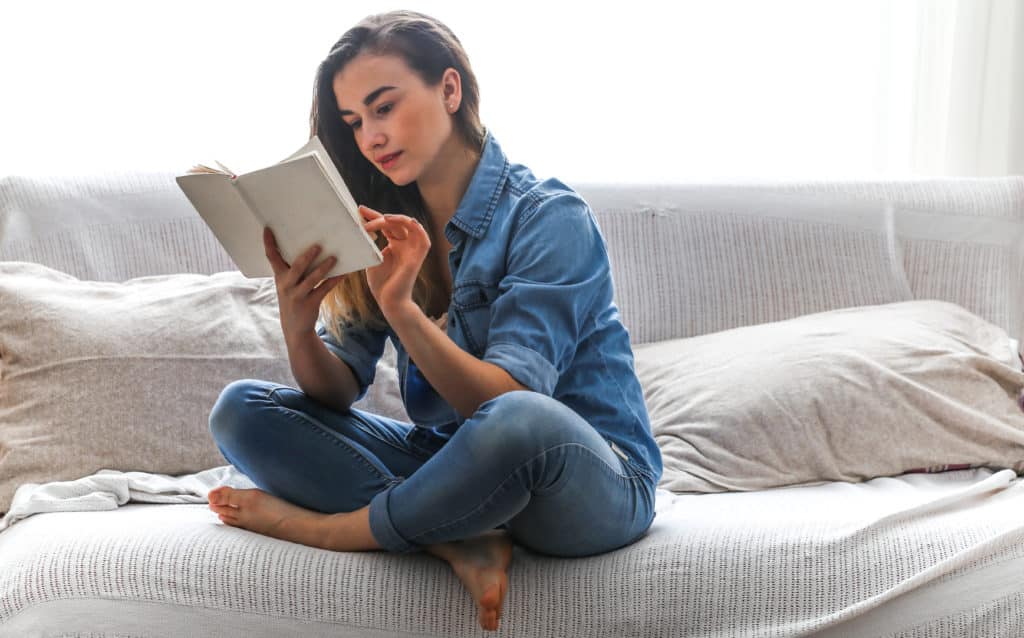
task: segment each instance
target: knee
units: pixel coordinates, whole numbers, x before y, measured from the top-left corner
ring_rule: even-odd
[[[513,391],[501,395],[483,404],[473,417],[471,427],[475,446],[483,458],[490,458],[489,454],[518,455],[541,451],[558,443],[562,437],[563,426],[581,419],[576,413],[560,402],[546,395],[529,391]],[[467,422],[463,427],[471,424]]]
[[[267,382],[253,379],[242,379],[231,382],[223,389],[212,407],[209,417],[209,429],[215,441],[222,446],[238,438],[243,427],[254,421],[250,418],[255,407],[252,401],[259,397],[265,397],[270,389]]]

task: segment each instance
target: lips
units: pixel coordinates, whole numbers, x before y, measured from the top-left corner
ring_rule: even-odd
[[[393,153],[377,158],[377,163],[382,165],[392,160],[401,154],[401,151]]]

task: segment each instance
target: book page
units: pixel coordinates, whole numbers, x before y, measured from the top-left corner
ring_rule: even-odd
[[[354,202],[346,187],[343,198],[315,155],[304,155],[241,176],[234,182],[247,202],[273,231],[283,258],[289,265],[313,244],[319,244],[323,251],[315,258],[314,266],[331,254],[339,259],[327,276],[349,273],[382,263],[382,257],[372,239],[363,229],[362,221],[355,218]]]
[[[311,152],[321,165],[322,169],[331,182],[339,196],[356,223],[362,224],[363,220],[358,211],[358,206],[340,174],[319,138],[314,136],[307,145],[312,148]]]
[[[321,142],[318,137],[313,136],[299,149],[279,162],[277,163],[280,164],[295,159],[319,149],[324,150]]]
[[[362,224],[363,220],[358,211],[358,206],[326,149],[318,137],[314,135],[304,146],[277,164],[281,164],[308,156],[316,157],[322,169],[331,182],[346,208],[350,213],[356,223]]]
[[[220,173],[192,173],[176,177],[179,186],[243,274],[248,277],[265,277],[274,275],[266,256],[262,238],[263,224],[253,216],[230,177]]]

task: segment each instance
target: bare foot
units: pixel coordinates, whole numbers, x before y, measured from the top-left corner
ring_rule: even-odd
[[[512,557],[512,541],[505,530],[492,530],[477,537],[430,546],[425,549],[449,562],[458,577],[477,603],[480,612],[479,619],[480,626],[486,630],[497,630],[508,585],[507,571]]]
[[[259,489],[237,489],[221,485],[208,493],[209,507],[226,524],[284,540],[322,548],[326,540],[328,515],[303,508],[288,502]]]

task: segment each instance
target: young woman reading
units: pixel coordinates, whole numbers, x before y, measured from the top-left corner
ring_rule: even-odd
[[[318,260],[315,246],[287,265],[268,231],[265,251],[274,271],[282,327],[298,389],[257,380],[238,380],[225,388],[210,415],[210,429],[223,455],[261,489],[216,488],[209,493],[210,507],[226,524],[287,540],[336,551],[426,551],[448,562],[478,604],[480,626],[496,630],[506,593],[513,541],[531,551],[565,558],[609,552],[638,540],[651,525],[662,460],[651,431],[625,328],[616,308],[606,246],[588,204],[561,180],[536,178],[526,166],[509,162],[493,134],[480,123],[478,86],[461,43],[444,24],[420,13],[401,11],[367,17],[341,37],[318,68],[311,123],[361,206],[366,231],[384,237],[383,264],[361,272],[323,280],[334,259]],[[350,407],[367,392],[388,338],[396,348],[402,398],[411,424]]]

